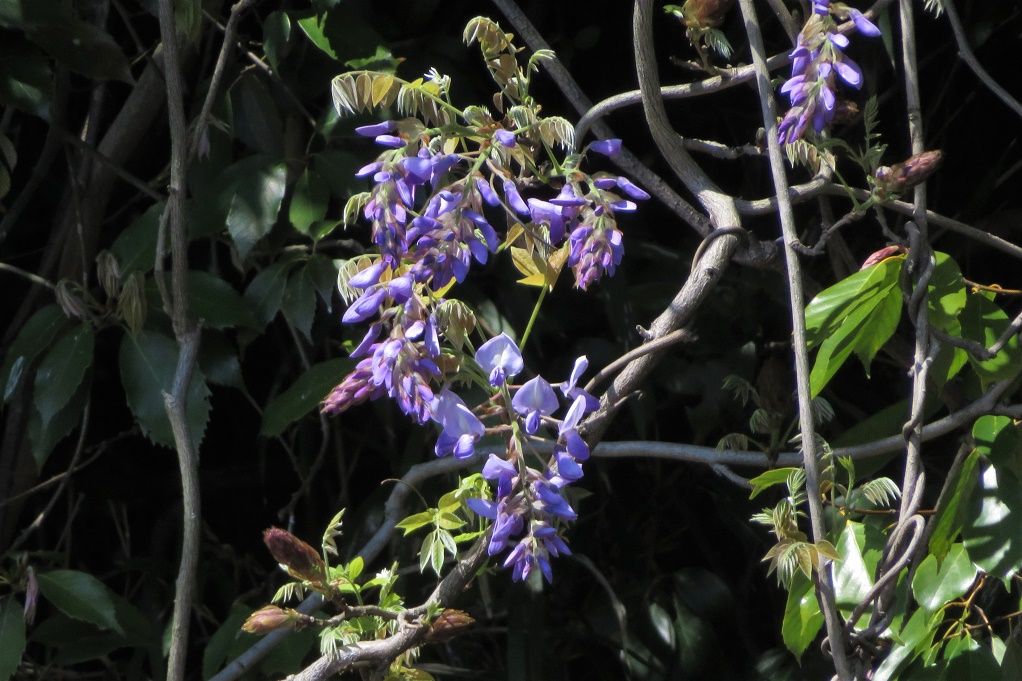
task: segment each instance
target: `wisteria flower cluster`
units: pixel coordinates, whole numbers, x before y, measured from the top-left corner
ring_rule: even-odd
[[[788,95],[791,105],[778,127],[779,141],[790,144],[804,136],[810,125],[818,133],[824,131],[834,119],[839,107],[837,96],[837,79],[856,89],[861,88],[863,80],[861,68],[843,52],[850,44],[848,37],[838,32],[834,17],[851,18],[858,33],[870,37],[880,36],[880,29],[858,10],[841,3],[833,3],[828,0],[814,0],[812,14],[799,34],[796,48],[789,54],[793,58],[792,76],[781,88],[781,92]]]
[[[516,579],[524,579],[536,569],[550,579],[549,558],[568,551],[558,527],[576,514],[560,492],[579,478],[589,449],[576,431],[582,418],[599,404],[576,384],[588,365],[584,357],[578,360],[570,378],[558,386],[569,407],[561,420],[552,418],[561,405],[553,386],[538,376],[518,386],[509,382],[526,369],[521,351],[505,334],[485,341],[472,356],[466,353],[466,328],[453,328],[450,317],[449,290],[505,248],[528,255],[537,271],[523,271],[521,256],[512,259],[523,273],[540,277],[528,284],[551,288],[563,264],[573,271],[575,287],[585,290],[616,271],[625,251],[616,216],[636,210],[636,202],[650,196],[626,178],[601,172],[590,175],[580,167],[589,152],[611,157],[621,152],[621,140],[597,140],[580,153],[554,154],[557,147],[572,149],[572,126],[562,118],[543,118],[527,91],[534,60],[525,68],[510,69],[518,50],[493,21],[472,20],[465,39],[478,40],[491,73],[500,87],[497,117],[484,107],[455,108],[448,100],[450,79],[433,71],[411,84],[389,74],[349,73],[335,79],[335,101],[341,113],[394,102],[399,110],[417,115],[357,127],[356,132],[382,148],[376,159],[355,173],[372,181],[370,190],[352,197],[345,209],[345,223],[361,217],[368,223],[377,253],[358,259],[342,270],[341,287],[351,301],[341,320],[346,324],[370,323],[366,334],[351,354],[359,363],[325,399],[321,410],[335,415],[361,403],[387,396],[418,424],[439,423],[436,455],[470,458],[487,430],[482,419],[504,416],[496,431],[508,434],[506,457],[491,456],[483,472],[497,487],[496,501],[476,500],[471,508],[495,521],[489,548],[493,556],[515,543],[506,561]],[[540,432],[556,425],[555,453],[543,467],[526,466],[526,451]],[[472,409],[451,388],[467,381],[489,390],[490,398]]]
[[[539,375],[511,390],[509,381],[524,370],[524,362],[517,344],[504,333],[485,342],[476,352],[475,359],[495,390],[494,396],[510,402],[511,434],[504,458],[491,453],[481,473],[496,486],[496,499],[492,501],[479,498],[468,500],[469,508],[494,522],[487,551],[492,557],[512,547],[502,565],[513,569],[512,579],[524,580],[537,568],[548,581],[553,579],[549,558],[571,553],[560,533],[560,525],[574,520],[578,515],[563,495],[564,488],[583,477],[582,464],[589,456],[589,447],[576,430],[584,417],[598,406],[598,401],[576,384],[589,365],[585,356],[577,358],[569,379],[555,386],[570,405],[561,420],[551,418],[562,406],[554,386]],[[453,392],[445,391],[438,398],[435,418],[443,429],[435,447],[438,455],[473,456],[476,441],[487,431],[481,420]],[[557,429],[554,450],[542,471],[526,464],[526,451],[535,436],[546,426]]]

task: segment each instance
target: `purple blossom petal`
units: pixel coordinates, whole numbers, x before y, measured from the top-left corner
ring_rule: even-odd
[[[613,138],[615,139],[607,139],[596,141],[589,145],[589,149],[605,156],[614,157],[620,153],[622,146],[622,141],[619,139]]]
[[[379,123],[361,126],[355,128],[356,135],[357,134],[364,137],[374,137],[392,132],[396,126],[393,121],[384,121]]]
[[[405,146],[405,141],[399,137],[391,135],[378,135],[375,139],[376,143],[382,146],[392,148],[401,148]]]
[[[476,360],[487,374],[489,382],[496,387],[502,386],[506,379],[514,377],[523,370],[524,364],[521,352],[515,342],[508,336],[502,333],[480,346],[476,352]]]
[[[863,35],[869,37],[877,37],[881,35],[880,29],[867,18],[864,15],[861,11],[853,8],[848,8],[849,14],[858,32]]]
[[[511,148],[515,146],[517,142],[515,134],[509,130],[499,129],[494,132],[494,137],[503,147]]]

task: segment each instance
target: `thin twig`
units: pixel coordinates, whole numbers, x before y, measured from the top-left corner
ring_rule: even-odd
[[[805,306],[800,261],[793,244],[797,241],[797,230],[788,191],[788,183],[777,131],[777,120],[762,36],[752,0],[739,0],[755,68],[758,92],[783,237],[792,324],[792,343],[795,356],[796,385],[803,456],[813,541],[825,540],[827,536],[820,490],[819,445],[814,425],[804,310]],[[846,641],[835,599],[831,568],[829,564],[819,570],[817,581],[819,602],[824,615],[831,655],[839,680],[848,681],[852,680],[852,671],[846,653]]]
[[[16,266],[6,263],[0,262],[0,271],[6,271],[19,276],[27,280],[36,285],[42,286],[51,290],[56,290],[56,286],[48,280],[36,274],[22,269]]]
[[[958,53],[960,57],[979,79],[993,94],[1022,118],[1022,102],[1016,99],[991,76],[979,62],[968,43],[968,39],[954,4],[954,0],[942,0],[942,6],[952,29],[958,48]]]
[[[632,361],[655,351],[660,351],[672,345],[685,341],[691,341],[694,337],[687,329],[679,329],[645,343],[623,354],[600,370],[585,386],[586,392],[591,392],[604,381],[626,366]]]
[[[40,527],[49,513],[60,498],[70,482],[70,476],[65,476],[61,480],[57,489],[51,496],[43,509],[36,517],[18,536],[10,545],[8,552],[15,552],[32,533]],[[87,432],[90,424],[91,404],[91,397],[87,397],[84,407],[80,429],[72,458],[69,464],[69,470],[75,469],[83,453]]]

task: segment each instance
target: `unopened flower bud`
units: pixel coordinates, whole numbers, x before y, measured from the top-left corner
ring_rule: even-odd
[[[62,280],[57,283],[55,293],[57,303],[68,318],[84,319],[88,317],[88,307],[85,302],[74,289],[75,285],[71,282],[67,280]]]
[[[286,610],[270,604],[249,615],[241,628],[245,631],[252,634],[263,635],[281,628],[294,629],[298,620],[298,613],[293,610]]]
[[[33,566],[28,566],[26,573],[26,586],[25,601],[23,613],[25,623],[29,625],[33,624],[35,617],[39,593],[39,586]]]
[[[117,312],[128,328],[132,335],[137,335],[144,325],[147,315],[147,302],[144,287],[144,275],[140,272],[133,272],[124,283],[117,301]]]
[[[877,187],[883,194],[897,194],[923,182],[939,168],[942,160],[942,152],[937,150],[923,152],[913,156],[901,163],[890,166],[882,166],[877,169],[874,175]]]
[[[311,546],[285,530],[278,528],[270,528],[264,531],[263,539],[273,558],[291,574],[306,581],[319,582],[323,577],[324,564],[318,552]]]
[[[860,115],[861,109],[855,101],[843,98],[839,98],[836,103],[834,111],[833,124],[847,124],[854,120]]]
[[[897,245],[890,245],[874,252],[865,260],[859,270],[864,270],[877,264],[884,260],[898,255],[908,253],[907,249],[903,246]]]
[[[685,25],[690,28],[713,28],[719,26],[723,21],[726,14],[734,4],[734,0],[686,0],[682,9]]]
[[[108,251],[104,250],[98,254],[96,259],[97,267],[97,277],[101,286],[107,295],[112,298],[117,296],[121,286],[121,274],[118,261],[114,255]]]
[[[453,638],[476,622],[474,618],[464,611],[453,609],[445,609],[432,624],[427,634],[427,641],[434,642],[444,641]]]

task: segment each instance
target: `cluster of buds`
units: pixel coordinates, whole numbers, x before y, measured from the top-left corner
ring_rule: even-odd
[[[844,53],[849,44],[849,38],[837,31],[834,16],[851,19],[858,33],[870,37],[880,36],[880,30],[858,10],[841,3],[832,3],[828,0],[814,0],[812,14],[799,34],[796,49],[789,55],[793,58],[792,77],[781,87],[781,92],[788,95],[791,105],[778,127],[779,140],[783,143],[790,144],[803,137],[810,126],[818,133],[822,132],[833,122],[839,111],[837,92],[837,79],[856,89],[860,89],[863,81],[861,68]]]
[[[880,198],[901,194],[905,191],[925,181],[938,169],[942,161],[943,153],[939,150],[932,150],[917,154],[900,163],[889,166],[879,166],[874,173],[873,182],[876,192]]]

